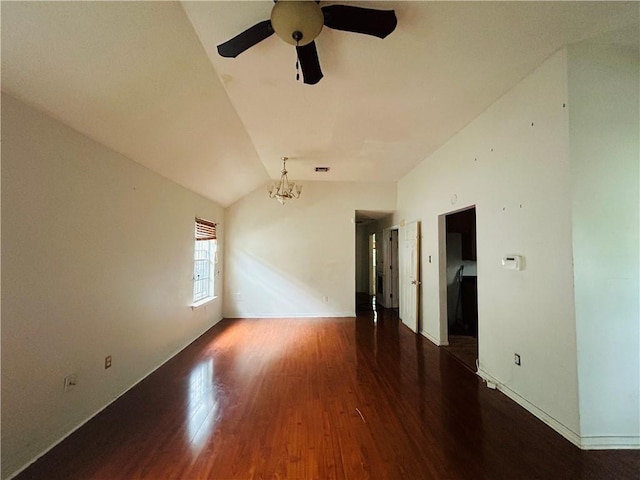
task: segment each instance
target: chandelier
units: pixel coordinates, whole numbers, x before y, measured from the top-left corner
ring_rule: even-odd
[[[295,182],[289,182],[287,175],[286,165],[287,157],[282,157],[283,165],[279,182],[275,182],[268,188],[269,198],[275,199],[282,204],[284,204],[286,200],[299,198],[302,190],[302,185],[296,185]]]

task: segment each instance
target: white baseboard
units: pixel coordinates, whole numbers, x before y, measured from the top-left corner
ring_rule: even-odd
[[[43,447],[40,453],[35,455],[32,459],[28,461],[22,466],[17,468],[13,473],[9,474],[6,480],[10,480],[14,478],[25,470],[39,459],[45,455],[60,443],[91,420],[125,394],[170,360],[209,330],[223,319],[219,318],[206,327],[205,329],[172,353],[162,362],[150,370],[130,386],[87,417],[87,418],[75,426],[71,427],[68,431],[56,439],[43,441],[49,446]]]
[[[496,388],[519,405],[549,426],[554,430],[579,448],[583,448],[580,436],[575,432],[545,412],[493,377],[481,368],[479,368],[477,373],[483,380],[496,386]]]
[[[423,330],[421,330],[420,333],[422,335],[437,346],[445,346],[449,345],[448,341],[442,341],[434,336]]]
[[[354,317],[356,316],[355,312],[324,312],[320,313],[289,314],[258,313],[232,314],[223,316],[227,319],[259,319],[263,318],[267,319],[280,318],[335,318]]]
[[[599,450],[622,449],[640,449],[640,436],[583,436],[581,439],[581,448],[585,450]]]

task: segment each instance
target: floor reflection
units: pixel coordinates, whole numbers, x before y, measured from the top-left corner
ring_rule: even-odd
[[[198,454],[202,449],[209,439],[219,414],[219,402],[217,396],[217,389],[214,380],[214,364],[213,359],[209,359],[200,363],[191,371],[189,379],[189,394],[187,414],[187,428],[189,437],[189,441],[193,453]]]
[[[370,371],[369,364],[383,365],[385,370],[393,373],[386,379],[396,392],[401,393],[401,365],[402,357],[400,345],[398,309],[388,309],[377,303],[375,296],[359,293],[356,297],[357,315],[355,328],[356,342],[357,348],[356,352],[359,369],[359,374],[363,371]],[[383,344],[384,348],[379,351],[378,342]]]

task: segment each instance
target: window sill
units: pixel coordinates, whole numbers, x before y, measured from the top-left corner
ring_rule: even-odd
[[[208,297],[193,303],[190,306],[191,309],[194,310],[206,305],[216,299],[217,299],[217,295],[212,297]]]

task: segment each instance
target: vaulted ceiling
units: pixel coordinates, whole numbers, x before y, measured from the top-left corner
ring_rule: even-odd
[[[118,2],[2,2],[2,90],[158,173],[225,206],[279,175],[282,155],[292,158],[287,167],[295,180],[394,181],[402,177],[558,49],[567,44],[602,35],[637,48],[639,7],[638,2],[322,2],[396,10],[398,28],[385,39],[324,28],[316,42],[324,77],[316,86],[295,81],[295,49],[274,35],[233,59],[219,57],[215,46],[270,16],[272,1]],[[329,166],[329,174],[315,173],[314,166]]]

